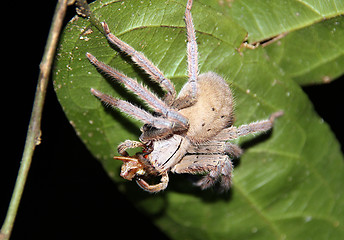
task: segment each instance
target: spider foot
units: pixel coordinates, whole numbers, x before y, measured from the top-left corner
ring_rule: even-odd
[[[199,187],[203,190],[213,186],[218,182],[219,182],[219,190],[222,192],[227,191],[229,190],[231,186],[232,172],[232,164],[229,158],[227,158],[229,159],[220,163],[215,167],[211,170],[210,170],[208,174],[202,177],[199,181],[194,184]]]

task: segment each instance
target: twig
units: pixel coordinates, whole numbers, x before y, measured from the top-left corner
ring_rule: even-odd
[[[40,74],[38,80],[34,102],[25,144],[20,167],[15,186],[5,220],[0,233],[0,240],[8,240],[11,234],[18,209],[31,163],[34,150],[36,146],[40,144],[40,140],[41,130],[40,131],[42,111],[50,72],[60,32],[67,7],[68,0],[59,0],[57,4],[51,26],[42,60],[40,64]]]

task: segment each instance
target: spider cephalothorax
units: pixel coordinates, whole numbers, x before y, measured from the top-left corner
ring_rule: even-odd
[[[92,93],[102,101],[113,106],[143,122],[142,133],[138,141],[127,140],[118,146],[118,151],[120,155],[114,158],[123,161],[121,172],[122,177],[129,180],[135,179],[141,188],[150,192],[156,192],[166,189],[169,180],[168,175],[170,171],[174,173],[206,174],[196,184],[203,189],[207,188],[219,182],[222,189],[226,190],[230,189],[233,169],[231,159],[240,156],[242,152],[241,148],[228,141],[244,135],[270,130],[276,118],[282,115],[282,111],[274,112],[269,119],[235,127],[232,125],[234,120],[232,93],[225,80],[220,76],[212,72],[198,75],[198,53],[195,32],[191,12],[192,0],[188,0],[185,13],[187,38],[188,80],[178,95],[171,81],[141,53],[119,39],[110,32],[106,23],[102,23],[106,35],[109,41],[115,45],[122,51],[131,56],[134,62],[150,75],[152,80],[157,82],[167,93],[162,100],[135,80],[130,78],[105,64],[99,61],[90,53],[86,54],[91,63],[111,77],[118,81],[148,104],[155,114],[150,113],[123,100],[117,99],[91,88]],[[126,149],[141,147],[143,151],[133,156],[129,156]],[[159,184],[150,184],[145,180],[150,176],[156,176],[161,177]]]

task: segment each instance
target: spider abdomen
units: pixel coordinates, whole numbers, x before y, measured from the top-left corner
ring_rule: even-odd
[[[198,78],[198,94],[196,103],[189,107],[180,110],[179,112],[189,119],[189,128],[186,136],[193,142],[203,142],[218,134],[222,130],[232,124],[233,115],[233,104],[232,95],[229,86],[222,77],[212,72],[207,72],[209,73],[201,74]],[[183,91],[179,97],[183,98]]]

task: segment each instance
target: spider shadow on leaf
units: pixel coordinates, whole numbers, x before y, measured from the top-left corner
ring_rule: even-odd
[[[180,174],[170,174],[171,181],[166,191],[174,191],[183,194],[190,194],[201,199],[205,202],[213,202],[221,200],[222,201],[230,201],[232,197],[233,192],[232,188],[227,191],[223,191],[220,187],[218,182],[213,187],[203,190],[194,184],[204,176],[200,175]]]
[[[119,187],[122,191],[136,206],[139,210],[147,213],[151,219],[157,219],[162,216],[164,216],[168,207],[168,200],[167,195],[170,191],[162,191],[158,193],[150,193],[146,191],[141,190],[134,181],[125,181],[118,183]],[[150,203],[150,207],[144,207],[145,203]],[[152,203],[154,203],[154,207],[152,207]],[[149,208],[149,212],[145,211]]]
[[[202,190],[198,187],[193,185],[194,179],[192,179],[192,176],[185,174],[170,174],[171,182],[166,190],[162,191],[158,193],[151,193],[138,189],[137,185],[133,182],[126,182],[120,183],[122,188],[127,196],[134,202],[138,209],[147,213],[151,219],[158,219],[165,215],[167,210],[169,207],[169,194],[177,194],[181,197],[184,195],[191,195],[197,198],[206,203],[212,203],[218,201],[223,201],[228,202],[230,201],[235,190],[231,189],[226,192],[222,192],[215,186],[206,190]],[[186,203],[183,207],[190,207]],[[143,205],[150,204],[148,208]],[[149,212],[146,210],[149,209]]]

